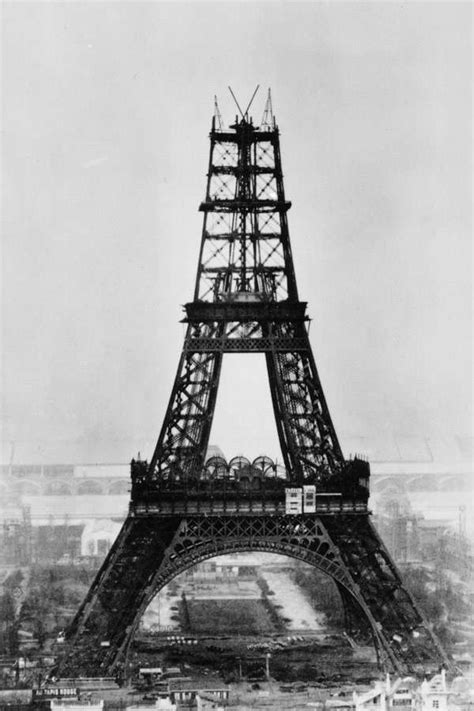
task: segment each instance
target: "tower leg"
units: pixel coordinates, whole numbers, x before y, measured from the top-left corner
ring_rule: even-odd
[[[389,650],[401,667],[411,671],[428,663],[434,664],[444,663],[448,669],[451,664],[432,630],[410,594],[404,586],[396,568],[368,516],[354,516],[349,515],[328,518],[326,522],[329,534],[358,590],[360,598],[370,611],[380,634],[375,636],[376,648],[380,651],[378,642],[382,636],[385,642],[384,651]],[[349,612],[358,625],[364,624],[365,612],[351,602]],[[347,598],[347,592],[342,599]]]
[[[179,525],[180,519],[137,518],[128,517],[67,633],[65,654],[59,668],[62,675],[74,675],[78,673],[95,676],[109,673],[112,669],[120,651],[124,649],[131,636],[138,610],[149,593],[149,582],[163,561]]]

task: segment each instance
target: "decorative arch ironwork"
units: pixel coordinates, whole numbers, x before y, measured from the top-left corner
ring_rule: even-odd
[[[396,671],[403,669],[399,659],[381,629],[380,621],[375,618],[360,588],[360,581],[355,581],[320,517],[301,516],[246,516],[224,518],[218,517],[188,517],[177,523],[159,564],[147,580],[143,582],[132,601],[133,609],[120,617],[118,608],[113,608],[114,616],[121,619],[109,648],[96,653],[94,657],[88,651],[88,660],[94,659],[97,668],[109,672],[113,670],[126,653],[144,611],[154,596],[175,577],[197,563],[220,555],[243,552],[265,552],[288,556],[303,561],[317,568],[334,580],[346,607],[348,602],[369,624],[377,652]],[[82,624],[82,630],[95,627],[97,621],[104,612],[100,605],[97,611],[89,621],[85,618]],[[124,527],[122,545],[131,537],[134,522],[130,521]],[[149,555],[156,556],[156,543],[148,533]],[[94,595],[90,600],[85,602],[85,610],[90,611],[94,606]],[[115,547],[115,555],[120,556],[120,542]],[[134,549],[139,553],[138,535]],[[135,525],[141,525],[137,519]]]

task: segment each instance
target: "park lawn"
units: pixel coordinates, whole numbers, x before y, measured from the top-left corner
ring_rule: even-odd
[[[195,633],[218,634],[234,633],[247,634],[262,634],[274,632],[275,628],[264,606],[260,600],[256,599],[247,600],[243,599],[232,599],[212,600],[200,599],[198,600],[188,600],[187,605],[189,617],[189,631]]]

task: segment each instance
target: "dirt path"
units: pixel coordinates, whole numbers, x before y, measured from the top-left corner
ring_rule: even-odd
[[[271,572],[262,567],[261,575],[267,582],[274,595],[269,597],[274,605],[281,605],[280,614],[284,617],[288,618],[292,621],[288,624],[289,630],[297,630],[306,629],[314,631],[318,631],[324,629],[324,614],[320,612],[315,611],[305,596],[302,590],[293,582],[288,573],[283,571],[279,572]]]
[[[151,629],[155,627],[168,630],[180,629],[179,621],[171,618],[177,615],[177,610],[171,607],[178,607],[180,599],[181,590],[175,595],[171,595],[166,587],[155,596],[146,610],[143,616],[141,625],[145,629]]]

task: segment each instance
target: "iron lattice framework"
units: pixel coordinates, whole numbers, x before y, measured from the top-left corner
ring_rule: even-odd
[[[186,479],[203,467],[211,428],[223,355],[227,352],[261,352],[265,354],[275,417],[285,465],[293,481],[320,483],[342,468],[344,460],[326,403],[309,342],[306,326],[305,303],[299,301],[289,237],[287,215],[290,204],[285,198],[281,162],[278,130],[274,124],[259,129],[244,117],[228,130],[218,128],[214,119],[210,137],[211,143],[206,197],[200,208],[204,215],[199,261],[193,302],[186,304],[187,333],[175,383],[161,433],[148,472],[148,483],[158,482],[171,476]]]
[[[406,588],[369,518],[368,501],[369,464],[359,459],[344,460],[325,400],[307,334],[306,303],[299,301],[288,231],[287,212],[290,206],[284,194],[278,132],[268,99],[261,127],[256,128],[246,113],[225,131],[217,111],[212,123],[206,197],[200,208],[204,215],[194,300],[185,306],[187,329],[179,366],[158,442],[150,463],[132,460],[132,492],[129,516],[68,631],[66,649],[61,665],[62,674],[105,674],[120,668],[142,613],[154,595],[176,575],[197,562],[228,552],[258,550],[285,554],[317,566],[334,579],[344,604],[347,630],[356,636],[369,628],[382,664],[401,672],[428,665],[451,664]],[[220,457],[206,459],[223,355],[228,352],[260,352],[265,355],[276,422],[285,468],[262,456],[251,462],[241,456],[228,463]],[[316,501],[291,514],[285,503],[288,489],[303,491],[317,487]]]

